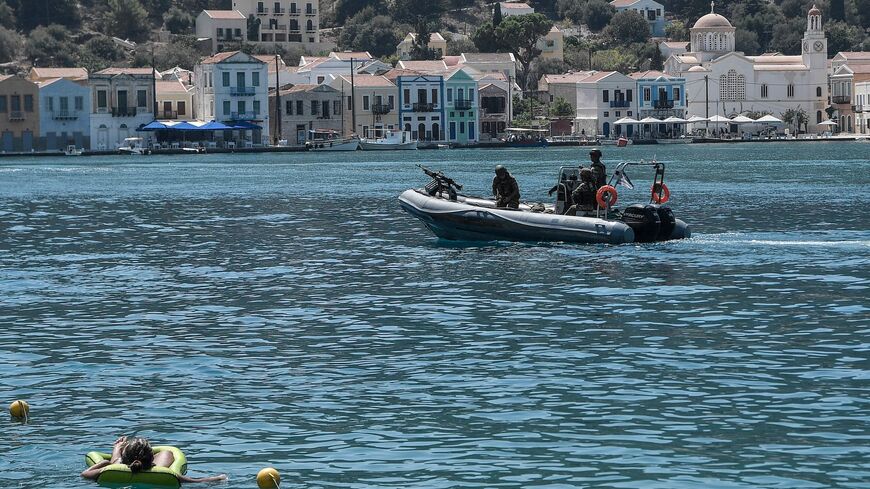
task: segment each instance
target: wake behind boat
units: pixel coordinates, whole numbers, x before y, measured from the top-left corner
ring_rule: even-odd
[[[613,206],[617,200],[616,190],[611,184],[600,188],[597,195],[598,205],[594,210],[580,215],[565,214],[570,210],[572,182],[577,182],[579,167],[561,167],[557,182],[558,196],[555,204],[522,204],[516,209],[497,206],[494,200],[460,194],[462,186],[440,172],[423,169],[432,180],[423,188],[406,190],[399,197],[400,204],[405,211],[421,220],[427,228],[440,238],[454,240],[487,241],[499,240],[540,242],[545,241],[616,244],[659,241],[688,238],[692,235],[685,221],[676,219],[671,209],[663,205],[669,198],[669,191],[663,182],[664,165],[660,163],[638,163],[637,165],[653,165],[656,170],[650,204],[629,206],[621,212]],[[631,183],[624,174],[629,162],[618,165],[612,181]]]

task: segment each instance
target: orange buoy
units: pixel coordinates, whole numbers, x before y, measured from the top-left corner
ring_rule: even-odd
[[[669,201],[670,193],[668,187],[663,183],[657,183],[652,186],[651,191],[652,193],[651,200],[657,204],[663,204]]]
[[[23,419],[27,419],[29,412],[30,406],[26,401],[22,400],[16,400],[10,404],[9,409],[10,414],[15,418]]]
[[[261,469],[256,478],[259,489],[278,489],[280,486],[280,475],[277,470],[271,467]]]
[[[607,208],[608,206],[612,206],[616,204],[618,200],[618,193],[615,187],[609,185],[605,185],[598,189],[596,196],[596,200],[600,207]],[[606,194],[609,197],[605,197]]]

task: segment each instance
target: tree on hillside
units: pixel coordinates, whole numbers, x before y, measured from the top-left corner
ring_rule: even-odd
[[[826,24],[825,28],[828,40],[828,52],[830,56],[842,51],[860,51],[865,37],[864,32],[858,27],[849,25],[841,21],[834,21]]]
[[[6,3],[15,10],[19,28],[26,33],[39,25],[46,26],[52,24],[57,24],[72,28],[79,27],[81,20],[77,0],[41,0],[37,1],[31,0],[7,0]]]
[[[260,30],[261,20],[257,18],[252,14],[250,14],[247,19],[247,40],[254,42],[260,40]]]
[[[178,9],[186,13],[194,11],[192,10],[186,10],[177,6],[173,6],[173,0],[140,0],[142,5],[146,10],[150,19],[156,24],[163,20],[164,16],[172,8]],[[196,14],[200,13],[196,10]]]
[[[106,17],[106,23],[105,30],[112,35],[123,39],[127,39],[138,42],[147,40],[150,32],[147,12],[138,0],[108,0],[108,11]]]
[[[761,53],[761,47],[756,33],[748,31],[739,27],[735,33],[735,47],[736,51],[742,52],[748,55],[757,55]]]
[[[503,21],[503,16],[500,5],[500,2],[496,2],[493,13],[492,23],[495,28]]]
[[[551,107],[551,114],[556,117],[563,118],[569,118],[575,116],[575,111],[571,104],[567,102],[564,98],[560,97],[556,98]]]
[[[583,8],[586,4],[587,0],[557,0],[556,7],[556,12],[559,17],[563,19],[568,19],[577,24],[583,23]]]
[[[626,48],[620,47],[612,49],[607,49],[593,52],[592,69],[602,71],[618,71],[622,73],[634,72],[637,68],[637,56]]]
[[[411,59],[418,60],[432,60],[439,59],[438,53],[434,50],[429,48],[429,43],[431,40],[431,36],[433,29],[432,25],[427,19],[419,18],[415,25],[415,37],[410,51]]]
[[[771,42],[766,45],[759,41],[761,51],[774,51],[789,55],[793,55],[800,54],[801,44],[806,21],[797,18],[786,21],[782,21],[773,27],[773,34]]]
[[[30,61],[39,66],[74,66],[78,57],[78,47],[74,42],[70,42],[70,31],[64,26],[55,24],[46,27],[40,26],[31,31],[26,44],[25,55]]]
[[[528,87],[528,77],[530,66],[533,60],[542,52],[537,46],[538,41],[549,32],[553,24],[548,18],[541,14],[534,13],[525,15],[511,16],[505,19],[496,29],[496,35],[503,45],[509,47],[522,67],[518,76],[521,87]]]
[[[689,41],[689,30],[683,22],[679,20],[673,20],[665,26],[665,33],[669,41]]]
[[[603,35],[615,45],[627,46],[633,43],[645,43],[650,37],[650,30],[649,25],[641,14],[632,10],[628,10],[617,13],[613,16],[609,24],[605,29]]]
[[[176,7],[172,7],[163,16],[163,21],[166,28],[169,32],[176,34],[187,34],[192,32],[195,22],[194,17],[190,14]]]
[[[605,28],[611,21],[616,12],[614,7],[604,0],[588,0],[582,10],[582,15],[583,21],[591,31],[598,32]]]
[[[4,3],[0,3],[0,26],[4,27],[8,29],[13,29],[16,27],[17,23],[15,12],[7,3],[3,2]]]
[[[845,21],[845,4],[844,0],[830,0],[830,19],[836,21]]]
[[[417,0],[393,0],[392,15],[394,20],[414,25],[422,19],[437,25],[440,21],[441,15],[445,12],[446,8],[444,0],[427,0],[423,1]]]
[[[18,33],[3,26],[0,26],[0,63],[4,63],[15,60],[21,53],[24,41],[23,37]]]
[[[471,40],[463,38],[457,39],[448,39],[447,48],[447,55],[454,56],[464,53],[472,53],[479,52],[476,45]]]
[[[371,7],[375,13],[385,13],[384,3],[380,0],[338,0],[335,4],[336,25],[343,25],[346,21],[348,19],[354,16],[367,7]]]
[[[373,56],[378,57],[390,54],[395,51],[395,47],[401,39],[394,26],[393,20],[389,16],[377,15],[372,7],[366,7],[347,21],[341,32],[338,43],[342,49],[357,51],[369,51]]]
[[[860,22],[861,27],[866,29],[870,29],[870,0],[855,0],[855,6],[858,13],[858,18]]]
[[[480,52],[503,52],[503,47],[501,41],[497,35],[496,30],[492,23],[493,22],[485,22],[475,30],[471,37],[472,41]]]
[[[125,58],[126,54],[123,49],[116,45],[109,37],[100,35],[92,38],[84,44],[79,54],[77,65],[84,67],[91,72],[99,71],[108,67]]]

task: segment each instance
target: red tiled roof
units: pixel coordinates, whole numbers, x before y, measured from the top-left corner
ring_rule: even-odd
[[[354,87],[391,87],[395,84],[383,75],[372,75],[358,74],[354,76]],[[350,83],[350,75],[340,75],[348,83]]]
[[[609,4],[616,8],[622,7],[626,7],[632,5],[638,1],[640,0],[614,0],[610,2],[611,3]]]
[[[606,77],[617,72],[613,71],[601,71],[603,72],[598,72],[580,81],[582,83],[593,83],[597,82]]]
[[[142,68],[132,68],[114,67],[110,67],[103,70],[97,72],[94,74],[101,75],[117,75],[121,74],[134,75],[153,75],[156,71],[151,68],[146,67]]]
[[[663,76],[667,77],[668,75],[660,71],[654,70],[649,70],[647,71],[630,73],[628,76],[634,79],[653,78],[658,78]]]
[[[33,67],[30,74],[31,78],[47,79],[60,78],[65,78],[77,80],[87,79],[88,75],[87,69],[83,68],[49,68]]]
[[[219,63],[240,52],[238,51],[232,51],[228,52],[224,52],[218,53],[201,61],[201,64],[212,64]]]
[[[398,68],[426,72],[442,72],[447,70],[447,65],[442,60],[432,61],[399,61]]]
[[[592,76],[592,72],[576,72],[578,73],[554,74],[550,74],[544,75],[545,81],[548,83],[576,83],[585,80],[591,76]]]

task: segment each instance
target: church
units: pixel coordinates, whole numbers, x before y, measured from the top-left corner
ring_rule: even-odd
[[[805,109],[807,116],[807,131],[813,133],[825,131],[825,126],[817,125],[827,119],[824,109],[828,106],[827,61],[827,40],[823,29],[821,11],[814,6],[808,12],[806,29],[802,43],[802,54],[794,57],[771,52],[760,56],[747,56],[735,50],[735,29],[725,17],[714,12],[711,4],[711,13],[700,18],[691,29],[690,52],[670,56],[664,65],[666,74],[686,78],[687,114],[704,117],[718,115],[729,117],[744,113],[769,113],[779,118],[789,109]]]

